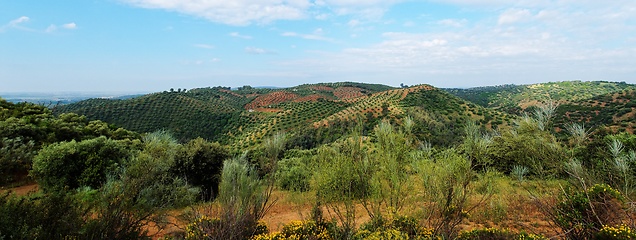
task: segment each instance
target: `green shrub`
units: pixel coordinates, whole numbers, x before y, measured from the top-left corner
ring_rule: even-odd
[[[543,240],[548,238],[539,235],[524,233],[515,233],[505,229],[489,228],[483,229],[476,229],[469,231],[461,232],[456,240]]]
[[[570,239],[589,239],[597,232],[607,225],[613,226],[622,223],[626,216],[624,205],[624,198],[621,193],[605,184],[597,184],[584,191],[580,191],[566,190],[554,210],[554,221]]]
[[[410,238],[407,234],[395,229],[384,229],[386,230],[374,231],[376,232],[371,232],[364,230],[360,231],[355,234],[353,238],[355,239],[366,240],[407,240]]]
[[[33,168],[30,173],[38,182],[42,189],[47,190],[62,189],[66,187],[73,189],[85,186],[93,188],[98,188],[106,182],[107,175],[115,172],[133,154],[128,146],[121,141],[110,140],[105,137],[100,137],[94,139],[77,142],[76,141],[56,143],[43,148],[33,160]]]
[[[622,224],[617,226],[605,226],[601,229],[594,235],[594,239],[603,240],[629,240],[636,239],[636,232],[632,228]]]
[[[360,239],[376,239],[383,234],[390,234],[385,237],[397,236],[395,235],[391,235],[392,230],[399,232],[400,237],[406,235],[407,239],[434,239],[434,234],[432,229],[422,228],[416,218],[404,216],[396,216],[389,219],[379,218],[372,218],[372,220],[362,225],[359,230],[355,235],[355,238]]]
[[[180,148],[175,157],[175,162],[171,169],[172,173],[187,180],[188,184],[201,188],[202,198],[205,200],[210,200],[218,194],[218,188],[223,161],[230,157],[229,151],[218,143],[211,143],[201,138],[197,138],[188,142]]]
[[[285,190],[298,191],[303,192],[308,191],[310,186],[311,172],[308,168],[308,166],[304,163],[303,158],[289,158],[278,161],[278,166],[276,176],[277,183],[279,187]]]
[[[0,195],[0,239],[60,239],[78,237],[80,236],[86,213],[77,200],[71,194],[59,193],[55,192],[48,194],[35,194],[22,197],[7,193]]]
[[[37,154],[34,141],[23,142],[21,137],[13,139],[5,138],[0,139],[0,185],[16,181],[21,177],[26,175],[31,167],[33,157]]]

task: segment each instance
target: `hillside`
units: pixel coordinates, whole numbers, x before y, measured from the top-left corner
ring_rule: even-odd
[[[449,93],[482,106],[517,115],[526,112],[531,111],[532,107],[540,103],[552,100],[559,105],[555,115],[555,126],[558,130],[564,128],[565,124],[576,122],[581,122],[588,126],[601,126],[605,125],[615,130],[627,130],[631,132],[636,122],[633,116],[634,106],[632,102],[634,89],[636,91],[636,86],[631,84],[599,81],[593,82],[570,81],[566,82],[556,82],[527,85],[507,85],[461,89],[444,89]]]
[[[633,133],[636,125],[636,99],[636,90],[624,90],[622,91],[599,95],[588,99],[569,102],[560,105],[557,109],[555,123],[558,127],[571,122],[581,122],[590,127],[594,127],[604,125],[608,126],[616,132],[621,132],[625,131]]]
[[[544,102],[548,100],[552,100],[562,104],[587,100],[601,95],[613,93],[636,88],[632,84],[597,81],[592,82],[574,81],[565,81],[563,82],[554,82],[524,85],[506,85],[482,87],[463,89],[444,89],[448,92],[461,98],[488,108],[492,108],[511,113],[518,113],[527,108],[535,105],[540,102]]]
[[[245,86],[234,90],[221,87],[193,89],[189,91],[184,91],[155,93],[125,100],[93,99],[58,107],[53,111],[57,113],[72,112],[85,115],[90,119],[97,119],[140,132],[150,132],[162,129],[171,131],[176,137],[185,140],[201,136],[209,140],[220,141],[242,148],[252,146],[260,142],[264,137],[279,132],[290,132],[300,136],[308,133],[319,142],[324,142],[327,136],[332,140],[360,121],[368,131],[382,118],[399,119],[409,115],[426,113],[429,118],[428,122],[440,127],[450,126],[453,131],[458,131],[462,128],[452,127],[462,125],[469,119],[482,123],[488,127],[507,123],[511,119],[507,115],[472,104],[428,85],[423,85],[406,88],[393,88],[385,85],[344,82],[342,83],[308,84],[282,89],[268,89]],[[440,134],[430,130],[423,130],[423,136],[435,136]],[[448,133],[444,135],[456,135],[460,133]],[[315,131],[320,128],[328,130]]]

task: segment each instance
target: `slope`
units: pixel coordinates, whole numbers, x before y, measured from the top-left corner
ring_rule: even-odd
[[[497,109],[510,113],[518,114],[527,108],[536,104],[550,100],[563,104],[586,100],[601,95],[613,93],[625,90],[634,89],[634,85],[623,83],[619,83],[600,81],[589,82],[577,81],[566,81],[562,82],[555,82],[526,85],[506,85],[486,87],[481,87],[465,89],[444,89],[452,94],[485,107]]]

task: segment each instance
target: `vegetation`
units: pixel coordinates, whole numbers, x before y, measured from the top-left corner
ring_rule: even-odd
[[[123,100],[94,99],[53,109],[27,103],[14,104],[0,99],[0,239],[143,239],[163,237],[171,239],[536,239],[555,238],[578,239],[633,239],[635,213],[632,204],[636,194],[636,138],[632,132],[634,90],[629,84],[600,82],[564,82],[525,86],[515,86],[449,91],[475,101],[471,102],[427,85],[397,88],[378,85],[351,83],[308,84],[286,89],[263,89],[246,86],[234,90],[222,87],[169,91]],[[297,220],[274,225],[270,214],[279,214],[284,204],[299,207]],[[37,191],[26,193],[5,191],[25,184],[38,186]],[[525,99],[513,106],[502,97]],[[129,127],[139,133],[116,127],[112,124]],[[586,94],[571,90],[586,89]]]

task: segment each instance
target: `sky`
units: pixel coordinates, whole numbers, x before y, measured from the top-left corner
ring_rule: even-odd
[[[132,92],[153,92],[179,88],[186,89],[213,86],[271,86],[286,87],[309,83],[349,81],[398,85],[430,84],[437,87],[465,87],[575,80],[592,81],[602,80],[636,83],[636,0],[599,1],[595,0],[398,0],[65,0],[53,1],[31,0],[0,0],[0,92],[107,91]]]

